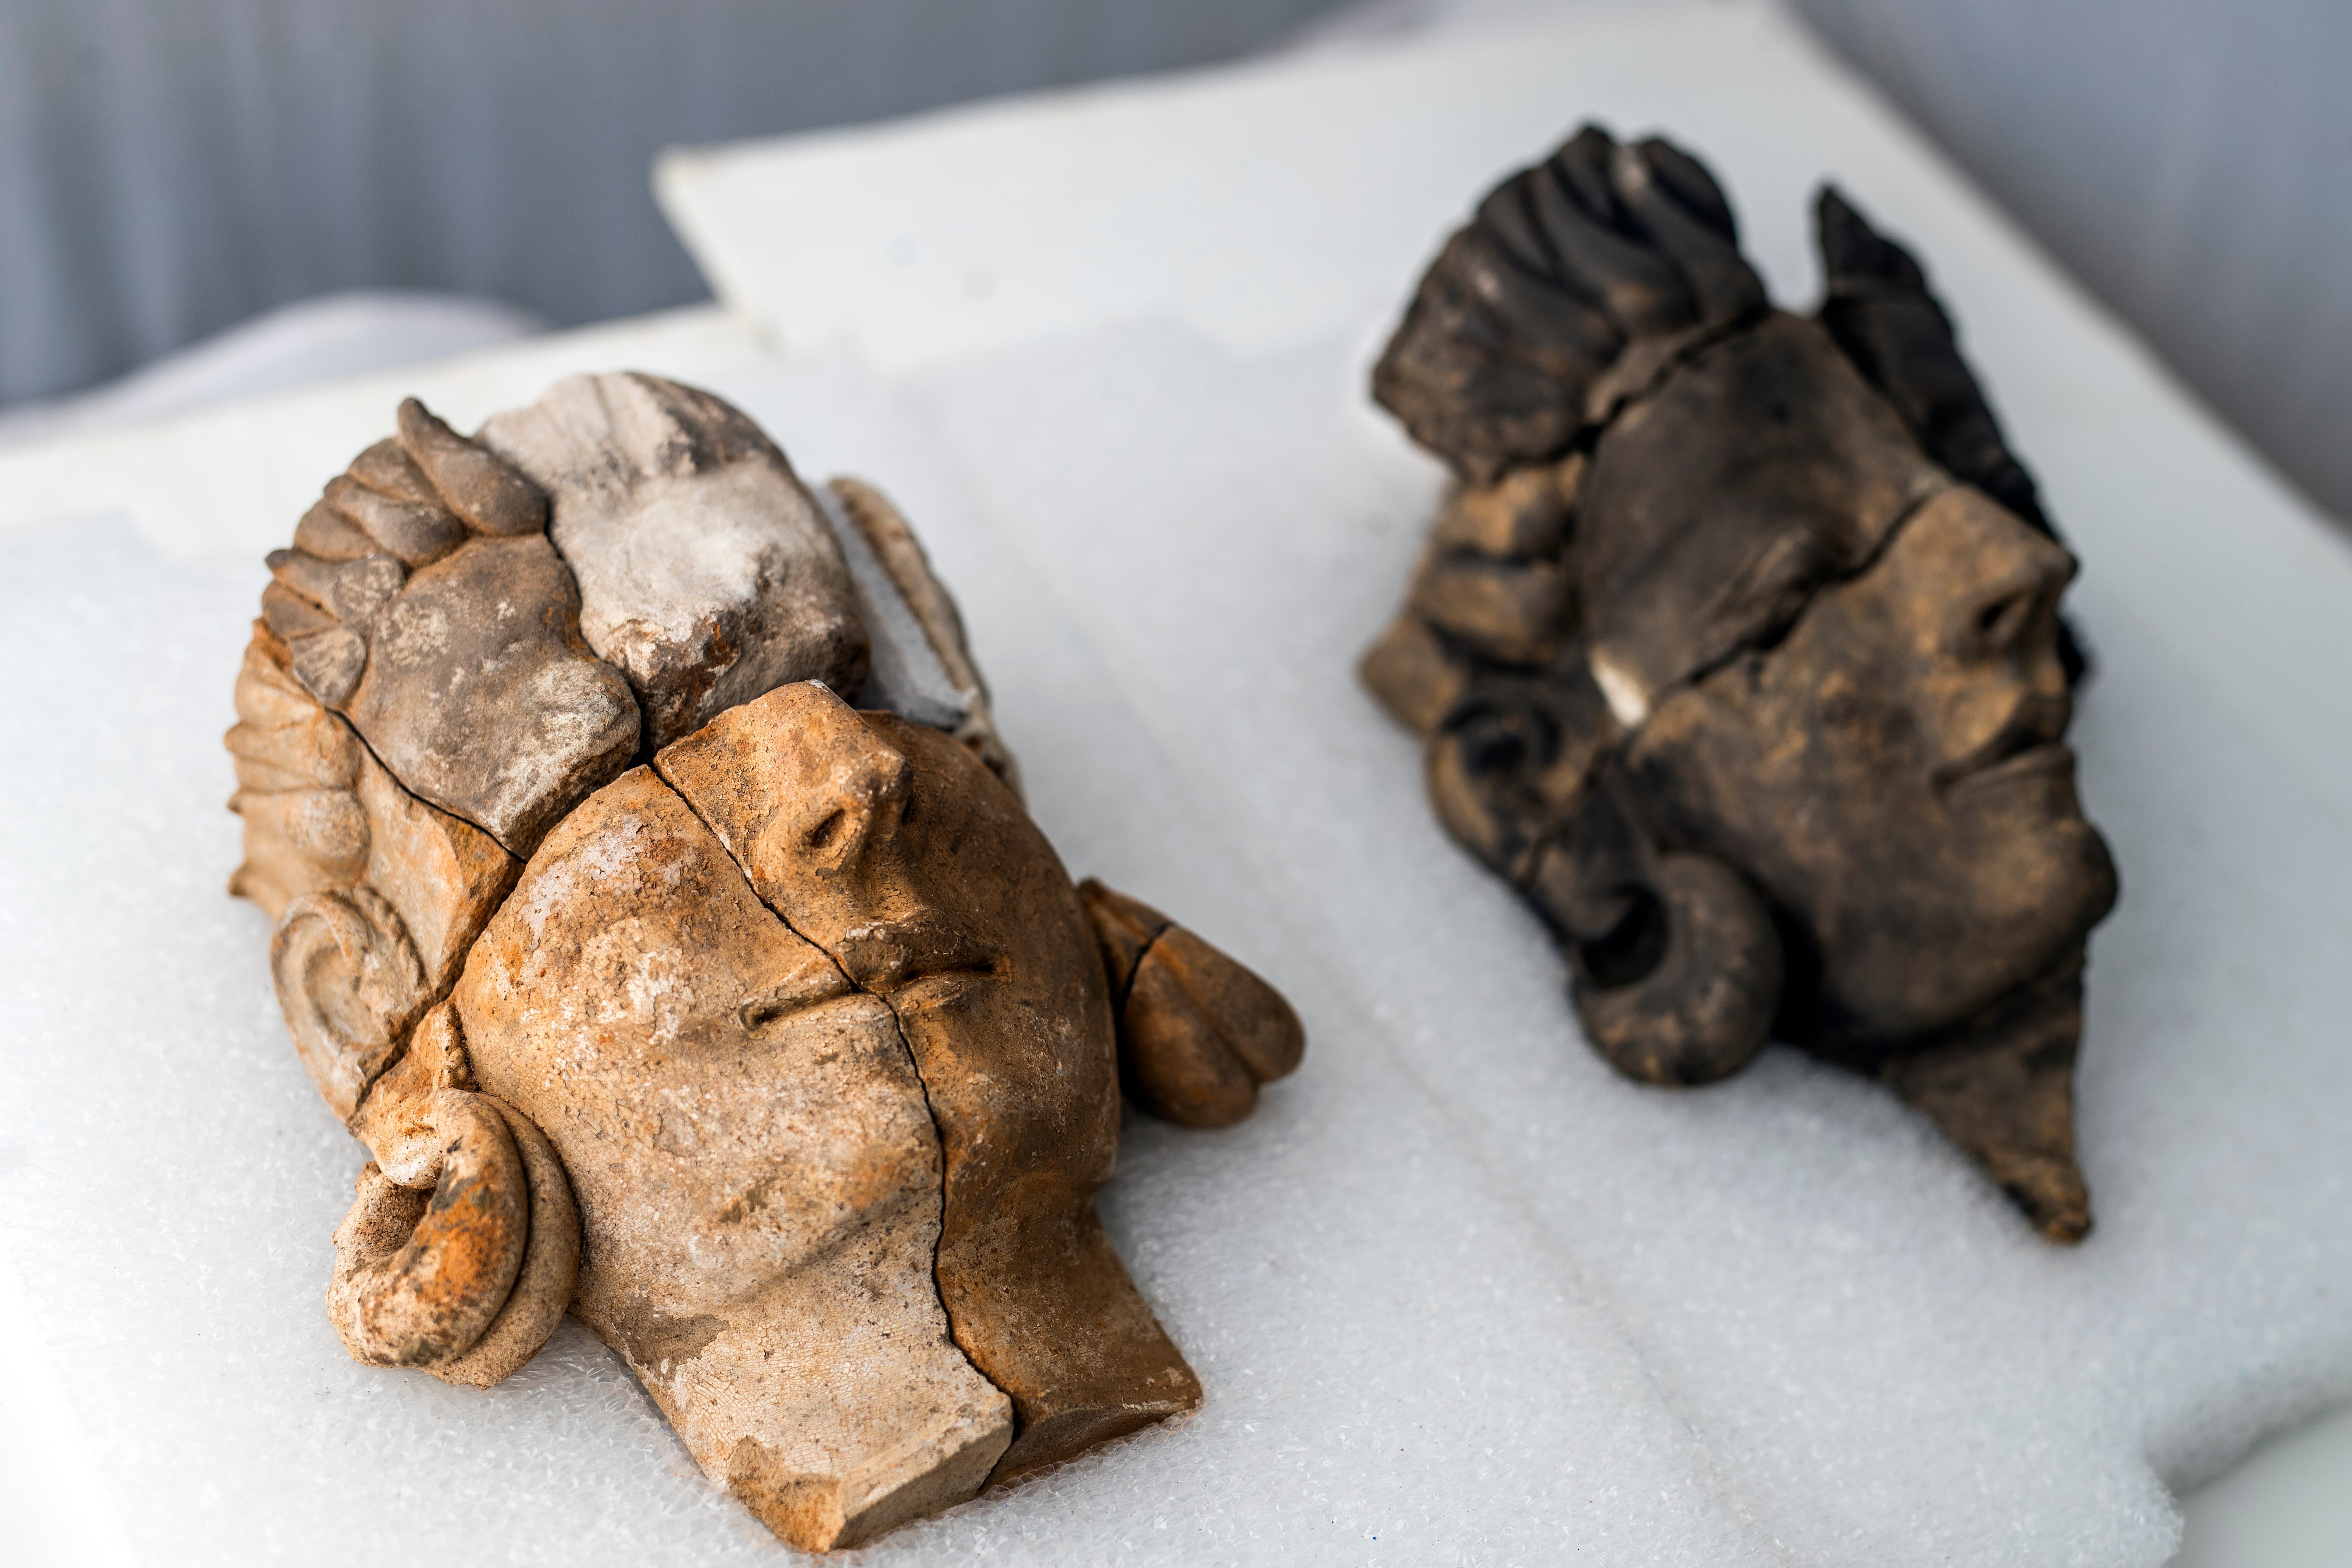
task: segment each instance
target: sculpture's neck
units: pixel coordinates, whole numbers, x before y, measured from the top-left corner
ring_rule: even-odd
[[[776,1533],[804,1550],[843,1547],[971,1496],[985,1483],[1013,1436],[1011,1401],[977,1372],[951,1342],[929,1268],[937,1222],[909,1215],[866,1226],[835,1250],[725,1310],[726,1325],[698,1344],[666,1347],[640,1338],[634,1349],[592,1321],[624,1354],[708,1475],[721,1480]]]
[[[1897,1094],[1928,1116],[1948,1137],[1979,1162],[2013,1198],[2042,1234],[2053,1241],[2078,1242],[2091,1228],[2087,1188],[2075,1161],[2073,1108],[2073,1072],[2081,1034],[2084,952],[2079,947],[2045,975],[1973,1023],[1917,1051],[1895,1057],[1880,1064],[1879,1074]]]

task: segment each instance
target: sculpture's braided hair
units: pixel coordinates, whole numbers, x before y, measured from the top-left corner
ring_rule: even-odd
[[[1717,184],[1700,162],[1661,138],[1622,145],[1600,127],[1587,124],[1548,159],[1503,181],[1439,252],[1373,372],[1373,393],[1418,441],[1474,484],[1490,484],[1511,469],[1563,457],[1675,361],[1768,308],[1762,284],[1739,252],[1736,219]],[[1864,378],[1890,402],[1931,458],[2053,538],[2033,479],[2010,450],[1918,262],[1904,247],[1877,232],[1832,185],[1816,196],[1816,242],[1826,278],[1819,321]]]
[[[1699,162],[1660,139],[1622,146],[1597,126],[1586,126],[1545,162],[1507,179],[1482,202],[1472,222],[1453,235],[1429,270],[1373,374],[1374,395],[1416,438],[1474,483],[1490,483],[1512,468],[1560,457],[1674,356],[1765,307],[1764,288],[1738,252],[1736,221],[1719,188]]]

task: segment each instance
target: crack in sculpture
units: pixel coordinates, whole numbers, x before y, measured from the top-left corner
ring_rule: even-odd
[[[1201,1388],[1113,1252],[1092,1206],[1115,1157],[1121,1080],[1145,1109],[1199,1126],[1235,1121],[1304,1048],[1296,1016],[1262,980],[1162,917],[1129,970],[1106,969],[1137,904],[1069,878],[1023,808],[955,608],[910,531],[877,490],[843,479],[813,497],[751,421],[709,395],[637,374],[572,379],[467,441],[411,400],[397,437],[364,451],[280,551],[237,684],[236,757],[247,857],[230,884],[278,919],[272,973],[301,1058],[325,1099],[373,1155],[336,1241],[329,1314],[355,1358],[487,1387],[530,1360],[569,1308],[625,1360],[704,1468],[794,1545],[845,1546],[1198,1404]]]
[[[1402,612],[1362,659],[1361,677],[1391,714],[1423,737],[1430,798],[1445,829],[1531,901],[1561,942],[1585,1035],[1621,1071],[1654,1084],[1701,1084],[1738,1069],[1773,1035],[1885,1080],[1981,1163],[2046,1237],[2072,1242],[2089,1228],[2088,1195],[2074,1157],[2071,1089],[2087,931],[2113,907],[2116,879],[2105,845],[2082,816],[2063,735],[2084,661],[2057,605],[2075,569],[2000,434],[1917,263],[1826,187],[1815,205],[1827,298],[1811,321],[1775,310],[1740,254],[1731,208],[1702,164],[1662,140],[1624,146],[1588,126],[1545,161],[1502,182],[1440,251],[1373,373],[1373,395],[1462,479],[1433,526]]]
[[[795,1542],[814,1533],[843,1545],[869,1537],[906,1516],[903,1510],[892,1509],[887,1519],[864,1517],[871,1510],[835,1509],[843,1516],[836,1524],[829,1516],[813,1526],[807,1518],[816,1494],[804,1488],[795,1489],[792,1500],[753,1505],[766,1519],[771,1511],[787,1521],[777,1532]],[[1010,1415],[1011,1396],[991,1379],[955,1334],[955,1323],[939,1289],[940,1251],[946,1227],[946,1188],[943,1181],[939,1184],[937,1212],[930,1233],[929,1275],[947,1328],[947,1335],[974,1375],[985,1381],[1003,1397],[1003,1408]],[[894,1007],[891,1014],[892,1028],[938,1143],[944,1149],[947,1135],[918,1056]],[[792,935],[824,954],[845,986],[888,1004],[888,1000],[851,975],[839,952],[818,942],[794,923],[788,909],[761,894],[761,901]],[[1010,1418],[974,1445],[975,1458],[985,1457],[989,1462],[978,1468],[983,1480],[992,1479],[1011,1437]],[[689,793],[672,789],[678,801],[713,837],[727,847],[737,865],[758,894],[757,879]],[[728,1451],[730,1485],[739,1472],[751,1478],[764,1465],[766,1449],[761,1448],[759,1461],[739,1464],[735,1449]],[[752,1486],[755,1492],[772,1491],[772,1484],[761,1480]],[[988,1446],[998,1436],[1006,1440]]]

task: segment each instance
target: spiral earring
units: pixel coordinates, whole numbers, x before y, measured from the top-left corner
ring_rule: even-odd
[[[1781,945],[1763,900],[1732,867],[1701,855],[1661,851],[1640,826],[1617,769],[1606,765],[1569,831],[1548,841],[1538,853],[1526,894],[1554,927],[1571,966],[1573,1000],[1590,1042],[1621,1071],[1644,1082],[1682,1087],[1717,1080],[1744,1066],[1765,1043],[1780,1004],[1784,972]]]

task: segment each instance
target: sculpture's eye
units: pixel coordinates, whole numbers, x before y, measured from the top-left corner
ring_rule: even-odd
[[[806,834],[805,841],[809,848],[822,850],[830,847],[839,836],[846,820],[846,814],[839,809],[822,817]]]
[[[1830,565],[1815,535],[1807,531],[1781,533],[1725,587],[1709,614],[1717,626],[1719,645],[1726,653],[1734,648],[1768,651],[1785,639],[1819,586],[1831,575]]]
[[[764,996],[750,999],[742,1004],[738,1012],[739,1021],[747,1032],[755,1032],[792,1010],[780,997]]]

